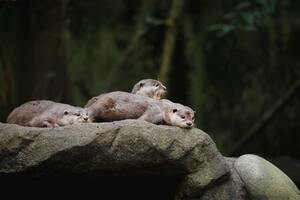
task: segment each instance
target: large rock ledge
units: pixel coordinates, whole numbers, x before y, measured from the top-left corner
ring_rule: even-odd
[[[13,196],[33,199],[32,195],[38,192],[58,198],[62,198],[61,191],[68,199],[82,194],[84,199],[89,199],[87,194],[94,196],[92,192],[96,190],[101,199],[151,199],[202,200],[235,200],[258,199],[300,199],[300,193],[296,186],[286,175],[273,165],[259,156],[253,155],[244,155],[238,158],[227,158],[222,156],[209,136],[199,129],[183,129],[175,127],[154,125],[146,122],[135,120],[125,120],[111,123],[98,123],[80,124],[52,129],[27,127],[15,125],[0,123],[0,188],[3,196],[8,195],[14,200]],[[40,195],[36,195],[36,199],[40,199]]]
[[[176,199],[219,199],[225,195],[227,199],[239,199],[239,192],[233,181],[228,181],[230,176],[230,168],[227,161],[218,151],[215,144],[207,134],[198,129],[183,129],[175,127],[154,125],[146,122],[135,120],[127,120],[111,123],[100,123],[80,124],[52,129],[44,128],[36,128],[0,123],[0,175],[39,174],[50,176],[58,176],[62,174],[84,174],[97,176],[106,175],[147,176],[179,177],[176,191]]]

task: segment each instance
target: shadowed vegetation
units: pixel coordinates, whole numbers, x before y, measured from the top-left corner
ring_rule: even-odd
[[[130,91],[134,83],[144,78],[161,79],[168,88],[168,98],[173,101],[188,105],[196,110],[197,127],[209,133],[225,156],[230,152],[237,156],[243,153],[253,153],[271,157],[287,155],[299,160],[300,122],[300,94],[299,90],[300,62],[299,58],[300,44],[300,16],[299,12],[300,2],[293,0],[249,0],[239,1],[231,0],[225,1],[211,0],[195,1],[172,0],[128,1],[115,0],[83,1],[78,0],[12,1],[0,1],[0,119],[4,122],[8,114],[15,106],[32,99],[49,99],[81,106],[85,104],[90,97],[105,92],[117,90]],[[262,123],[251,137],[243,142],[243,138],[259,123]],[[278,109],[273,110],[284,99],[292,87],[292,92]],[[240,142],[242,147],[234,151],[233,146]],[[262,117],[274,110],[266,120]]]

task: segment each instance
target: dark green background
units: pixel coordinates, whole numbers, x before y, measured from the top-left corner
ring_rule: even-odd
[[[124,0],[77,0],[67,1],[53,0],[37,1],[7,0],[0,3],[0,120],[4,122],[9,112],[16,106],[33,99],[48,99],[83,106],[91,96],[105,92],[119,90],[130,91],[135,82],[145,78],[164,79],[160,73],[162,55],[167,27],[165,21],[169,16],[173,0],[152,0],[146,1]],[[166,84],[168,88],[168,99],[187,105],[196,110],[197,127],[209,133],[216,143],[221,152],[225,155],[231,151],[233,145],[243,137],[257,122],[261,121],[262,115],[275,105],[300,77],[300,2],[289,0],[250,0],[246,1],[226,0],[190,0],[183,2],[182,11],[176,24],[175,44]],[[249,141],[235,154],[253,153],[268,157],[278,157],[287,156],[300,160],[300,94],[299,89],[282,109],[276,112],[264,128]]]

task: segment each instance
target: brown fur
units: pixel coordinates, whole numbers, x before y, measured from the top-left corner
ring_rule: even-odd
[[[161,99],[166,93],[166,87],[160,82],[156,80],[152,79],[144,79],[135,84],[131,92],[133,94],[135,94],[148,97],[155,99]],[[89,107],[99,99],[101,95],[93,97],[86,103],[85,108]]]
[[[144,79],[135,84],[131,92],[133,94],[135,94],[152,98],[158,100],[165,96],[166,92],[166,88],[160,81],[152,79]]]
[[[63,126],[74,123],[83,122],[88,122],[88,117],[87,110],[82,108],[69,105],[46,100],[38,100],[36,101],[32,101],[25,103],[18,107],[13,110],[7,118],[7,122],[13,124],[17,124],[25,126],[44,127],[52,127]]]
[[[172,102],[167,100],[155,100],[151,98],[133,94],[125,92],[111,92],[99,96],[96,101],[87,108],[91,121],[96,122],[107,122],[120,120],[127,119],[138,119],[150,122],[156,124],[166,124],[176,126],[185,127],[189,127],[193,125],[187,125],[183,122],[179,124],[171,115],[176,115],[178,114],[187,116],[185,120],[193,121],[190,116],[194,116],[194,111],[188,107],[178,104]],[[176,108],[176,112],[172,113]]]

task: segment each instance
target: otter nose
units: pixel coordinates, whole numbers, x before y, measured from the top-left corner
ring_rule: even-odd
[[[84,119],[83,117],[84,121],[88,121],[88,117],[84,117]]]
[[[186,125],[188,126],[192,126],[194,124],[191,122],[187,122]]]

